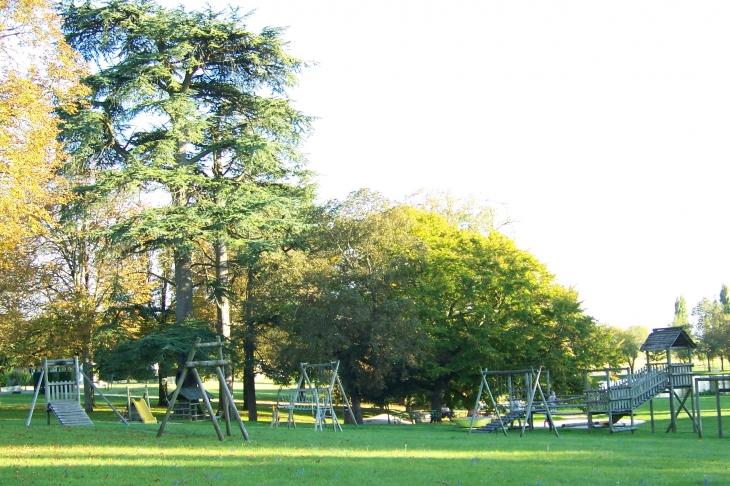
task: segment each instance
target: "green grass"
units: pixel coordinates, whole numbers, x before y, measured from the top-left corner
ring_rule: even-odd
[[[706,438],[699,440],[686,414],[679,419],[677,435],[663,433],[669,422],[667,399],[655,399],[657,434],[651,434],[647,406],[640,409],[638,418],[647,420],[636,433],[609,434],[607,430],[596,430],[560,429],[560,439],[540,426],[520,439],[518,431],[510,431],[507,437],[496,433],[470,435],[450,423],[403,426],[386,425],[344,426],[344,432],[314,432],[311,424],[300,420],[298,429],[269,428],[268,417],[257,423],[245,422],[252,442],[245,442],[236,426],[225,442],[218,441],[211,422],[169,424],[162,438],[155,438],[159,426],[134,424],[126,428],[101,406],[92,416],[95,427],[62,428],[55,419],[47,426],[42,404],[36,409],[30,429],[24,426],[31,397],[27,395],[1,395],[0,408],[0,484],[76,485],[104,484],[165,485],[290,485],[297,484],[348,485],[468,485],[483,484],[544,485],[645,485],[730,484],[730,441],[718,438],[714,397],[703,397],[703,424]],[[724,431],[730,437],[730,397],[723,397]],[[152,410],[160,418],[162,409]]]

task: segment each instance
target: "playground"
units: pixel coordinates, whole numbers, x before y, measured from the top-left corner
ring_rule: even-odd
[[[226,364],[219,343],[197,343],[191,351],[178,384],[183,384],[187,373],[194,375],[198,392],[193,401],[180,402],[186,388],[176,387],[163,408],[150,398],[147,386],[107,385],[103,390],[95,386],[98,409],[87,415],[80,406],[80,383],[89,379],[79,370],[78,359],[44,360],[42,378],[32,390],[0,396],[0,484],[221,484],[299,484],[314,481],[319,484],[494,484],[703,484],[728,484],[730,444],[722,434],[730,424],[730,376],[693,375],[690,362],[673,363],[670,351],[664,363],[650,363],[633,373],[622,369],[586,370],[586,394],[569,397],[552,397],[548,369],[480,370],[481,382],[471,417],[483,405],[495,412],[487,426],[464,426],[445,419],[397,425],[401,420],[369,422],[368,418],[382,417],[383,409],[365,409],[365,424],[353,424],[347,395],[337,375],[339,362],[301,364],[300,378],[290,389],[263,382],[256,387],[260,422],[243,422],[242,389],[235,387],[218,399],[209,390],[217,391],[224,379],[221,367]],[[653,336],[667,351],[688,348],[681,333],[660,331]],[[216,380],[204,382],[197,369],[214,367]],[[196,350],[213,349],[217,359],[196,359]],[[410,416],[402,411],[388,410],[387,417]],[[709,382],[708,390],[700,392],[699,382]],[[571,427],[583,421],[585,428]],[[218,423],[225,421],[225,434]]]
[[[301,416],[298,428],[271,428],[267,416],[256,423],[245,421],[250,443],[238,434],[219,442],[209,421],[169,422],[162,437],[156,437],[159,424],[146,425],[138,421],[125,427],[111,411],[101,408],[92,414],[94,427],[63,427],[58,422],[46,425],[41,403],[31,427],[24,427],[32,394],[0,395],[0,479],[0,484],[124,484],[180,485],[301,484],[311,481],[320,484],[434,484],[465,485],[482,484],[548,485],[559,484],[710,485],[730,483],[729,465],[730,441],[718,438],[714,395],[701,395],[705,437],[700,440],[687,416],[677,419],[677,433],[663,432],[670,424],[668,399],[656,398],[654,412],[657,432],[651,434],[648,403],[636,410],[636,419],[645,421],[634,434],[611,434],[607,428],[588,431],[570,428],[560,429],[560,439],[540,424],[522,437],[516,429],[506,433],[474,434],[447,421],[409,425],[342,425],[343,431],[313,431],[314,418]],[[276,399],[278,387],[262,388],[262,415]],[[730,396],[722,394],[723,425],[730,428]],[[112,401],[120,410],[126,405],[125,388],[120,385]],[[153,404],[152,412],[160,421],[166,410]],[[240,407],[241,395],[234,396]]]

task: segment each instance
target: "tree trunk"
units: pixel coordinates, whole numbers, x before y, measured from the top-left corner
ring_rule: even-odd
[[[168,385],[163,375],[162,369],[160,369],[158,373],[158,406],[168,406],[168,401],[167,397],[168,391],[167,392]]]
[[[230,311],[230,304],[227,292],[229,285],[229,272],[227,247],[224,242],[215,244],[216,260],[216,279],[218,284],[218,288],[224,291],[216,296],[217,318],[217,323],[216,330],[223,338],[225,342],[230,339],[231,326]],[[233,390],[233,384],[232,369],[230,364],[224,367],[225,382],[232,396]],[[219,384],[219,397],[225,396],[223,385]],[[219,405],[224,401],[219,400]]]
[[[351,405],[353,413],[358,424],[363,424],[363,420],[361,404],[361,400],[360,396],[359,391],[355,390],[351,395]]]
[[[255,345],[254,341],[255,329],[255,324],[249,320],[245,325],[247,326],[244,344],[244,406],[248,411],[249,421],[257,421],[257,417],[255,383]]]
[[[431,406],[432,410],[441,410],[443,404],[445,393],[449,383],[450,379],[446,377],[441,377],[436,380],[432,397]]]
[[[191,265],[192,261],[188,246],[182,244],[181,240],[177,239],[175,240],[176,247],[174,251],[175,271],[176,321],[179,324],[193,316],[193,278]]]

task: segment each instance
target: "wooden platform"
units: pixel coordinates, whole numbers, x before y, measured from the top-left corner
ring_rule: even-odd
[[[63,426],[92,426],[94,425],[86,413],[78,402],[74,400],[59,400],[48,403],[48,411],[53,413],[58,419]]]

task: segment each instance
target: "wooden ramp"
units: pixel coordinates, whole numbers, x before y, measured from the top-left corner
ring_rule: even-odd
[[[59,400],[48,403],[48,411],[53,413],[58,419],[63,426],[93,426],[93,423],[80,405],[78,401],[74,400]]]

